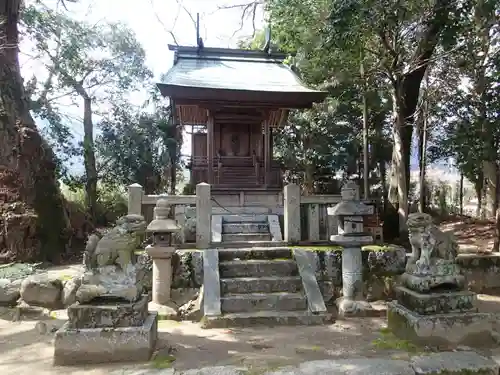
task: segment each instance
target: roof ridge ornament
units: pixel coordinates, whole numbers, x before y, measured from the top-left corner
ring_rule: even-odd
[[[269,24],[265,31],[265,44],[263,48],[263,51],[269,55],[271,55],[271,28],[270,24]]]
[[[198,55],[200,52],[204,47],[203,39],[200,36],[200,17],[199,13],[197,13],[196,24],[196,41],[198,49],[197,50]]]

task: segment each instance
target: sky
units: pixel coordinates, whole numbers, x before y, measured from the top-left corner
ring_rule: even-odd
[[[169,31],[171,31],[180,45],[196,45],[196,29],[191,16],[196,19],[196,13],[200,13],[200,33],[206,47],[235,47],[238,40],[253,33],[252,23],[250,19],[246,19],[241,30],[241,9],[219,9],[224,7],[245,3],[245,0],[80,0],[76,3],[71,3],[67,1],[68,11],[72,17],[94,24],[102,21],[121,22],[129,26],[135,33],[138,40],[146,51],[146,64],[153,72],[158,82],[160,76],[168,71],[173,63],[173,53],[168,50],[168,44],[175,44]],[[25,54],[21,53],[20,58],[23,74],[27,80],[34,75],[40,76],[47,73],[36,61]],[[66,110],[74,119],[71,128],[76,140],[81,140],[83,135],[81,116],[82,110],[78,104],[68,102]],[[185,135],[182,155],[191,155],[191,138]],[[131,95],[132,100],[140,104],[147,98],[143,93]],[[264,26],[263,14],[259,12],[256,25],[258,30]],[[83,171],[83,164],[80,160],[71,169],[78,173]],[[58,0],[43,0],[46,5],[52,7],[56,6]],[[412,169],[417,168],[418,162],[416,158],[412,157]],[[21,44],[21,52],[29,50],[30,46]],[[43,128],[44,124],[39,122],[39,126]]]
[[[69,14],[76,19],[94,24],[102,21],[121,22],[129,26],[135,33],[138,40],[146,51],[146,64],[153,72],[157,81],[161,75],[166,73],[173,64],[173,53],[168,50],[168,44],[175,44],[170,32],[174,35],[178,45],[196,45],[196,29],[191,16],[196,20],[196,14],[200,13],[200,34],[204,41],[204,45],[208,47],[236,47],[238,40],[252,34],[253,29],[251,20],[246,20],[241,31],[241,9],[220,9],[226,7],[245,2],[240,0],[80,0],[76,3],[66,2]],[[27,80],[34,75],[39,78],[46,75],[46,71],[42,65],[30,56],[30,45],[26,43],[21,45],[20,61],[23,75]],[[82,140],[83,134],[81,122],[82,110],[81,106],[68,101],[65,109],[72,119],[71,129],[77,141]],[[190,137],[184,137],[182,155],[191,154],[191,146]],[[145,93],[135,93],[130,97],[137,105],[141,104],[146,98]],[[83,171],[83,163],[76,160],[72,170],[78,173]],[[257,29],[263,27],[263,14],[259,11],[256,24]],[[57,0],[45,0],[44,4],[52,8],[57,7]],[[39,126],[43,128],[45,123],[38,121]]]

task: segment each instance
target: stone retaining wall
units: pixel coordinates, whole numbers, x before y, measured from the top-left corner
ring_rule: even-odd
[[[393,299],[392,289],[397,281],[397,277],[404,272],[408,255],[403,247],[391,246],[385,248],[377,247],[373,250],[366,249],[362,252],[364,269],[365,292],[370,300]],[[489,255],[461,254],[457,259],[467,279],[469,289],[478,293],[491,292],[500,292],[500,254]],[[338,249],[326,251],[311,247],[310,252],[311,261],[314,266],[317,279],[325,300],[330,302],[340,296],[342,284],[342,251]],[[192,250],[178,250],[173,260],[173,277],[172,288],[200,288],[203,282],[203,266],[202,251]]]
[[[20,296],[37,306],[70,305],[74,299],[74,293],[78,285],[73,277],[65,277],[61,280],[54,280],[46,276],[44,270],[33,267],[29,272],[22,273],[16,272],[0,276],[0,305],[14,305]],[[402,247],[391,246],[384,248],[376,246],[374,250],[366,249],[362,251],[363,259],[365,292],[369,300],[388,300],[393,299],[393,287],[397,282],[398,276],[403,273],[408,255]],[[469,290],[480,293],[500,294],[500,252],[489,255],[467,254],[459,254],[458,261],[467,280]],[[314,247],[301,249],[307,249],[311,262],[314,266],[316,277],[325,301],[330,304],[341,295],[342,281],[342,250],[336,249],[325,251]],[[195,290],[201,287],[203,283],[203,251],[193,250],[178,250],[172,260],[173,270],[172,288],[179,290]],[[151,264],[150,260],[147,255],[141,254],[138,260]],[[151,271],[147,276],[146,285],[151,286]],[[28,276],[29,273],[40,274]],[[42,288],[44,293],[39,292]]]

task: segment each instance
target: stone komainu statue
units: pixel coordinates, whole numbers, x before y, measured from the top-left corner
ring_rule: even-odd
[[[407,225],[409,232],[409,238],[412,249],[412,254],[407,266],[407,270],[415,266],[422,267],[434,265],[440,260],[454,262],[457,257],[458,245],[453,235],[440,231],[432,221],[432,217],[424,213],[413,213],[408,216]]]
[[[98,297],[109,298],[117,298],[132,302],[138,300],[144,290],[143,286],[144,270],[142,266],[136,263],[135,251],[140,243],[141,235],[145,233],[146,223],[143,217],[139,215],[128,215],[119,219],[114,227],[101,237],[96,234],[90,236],[84,254],[84,263],[86,270],[81,279],[81,284],[76,293],[76,300],[81,303],[87,303]]]
[[[83,261],[85,268],[89,271],[94,270],[109,265],[117,265],[124,271],[128,264],[135,263],[135,258],[133,255],[139,244],[140,238],[144,233],[147,225],[143,217],[139,215],[127,215],[117,220],[116,226],[103,235],[93,234],[89,237],[84,253]]]

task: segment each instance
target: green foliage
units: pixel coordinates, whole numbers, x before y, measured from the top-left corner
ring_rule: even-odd
[[[38,76],[33,76],[26,85],[28,94],[31,99],[31,109],[38,118],[45,120],[49,125],[45,130],[46,137],[59,157],[59,169],[65,178],[69,178],[67,164],[72,162],[75,156],[81,156],[85,149],[92,146],[74,142],[74,134],[69,125],[79,125],[80,120],[76,120],[66,110],[68,100],[81,105],[81,99],[89,98],[94,105],[117,100],[124,92],[138,88],[153,75],[145,66],[145,52],[132,31],[124,25],[119,23],[100,22],[94,25],[72,19],[66,12],[60,13],[37,2],[24,8],[22,14],[22,27],[24,37],[30,40],[34,46],[33,52],[41,63],[45,65],[47,73],[46,79],[41,82]],[[85,128],[89,139],[93,139],[89,129]],[[65,181],[71,184],[71,179]]]
[[[182,142],[182,136],[181,129],[173,125],[171,119],[170,108],[157,107],[153,114],[133,109],[125,101],[114,105],[111,112],[100,124],[102,132],[95,141],[99,157],[99,170],[103,180],[109,183],[115,182],[127,186],[133,183],[138,183],[143,186],[147,194],[160,193],[168,184],[172,185],[172,181],[166,181],[162,177],[173,168],[175,174],[180,166],[180,153]]]
[[[113,224],[120,217],[127,214],[128,208],[128,201],[124,188],[111,184],[102,183],[98,185],[98,200],[95,225],[105,227]],[[84,213],[86,209],[85,191],[82,187],[76,188],[63,185],[62,192],[66,199],[77,207]]]

